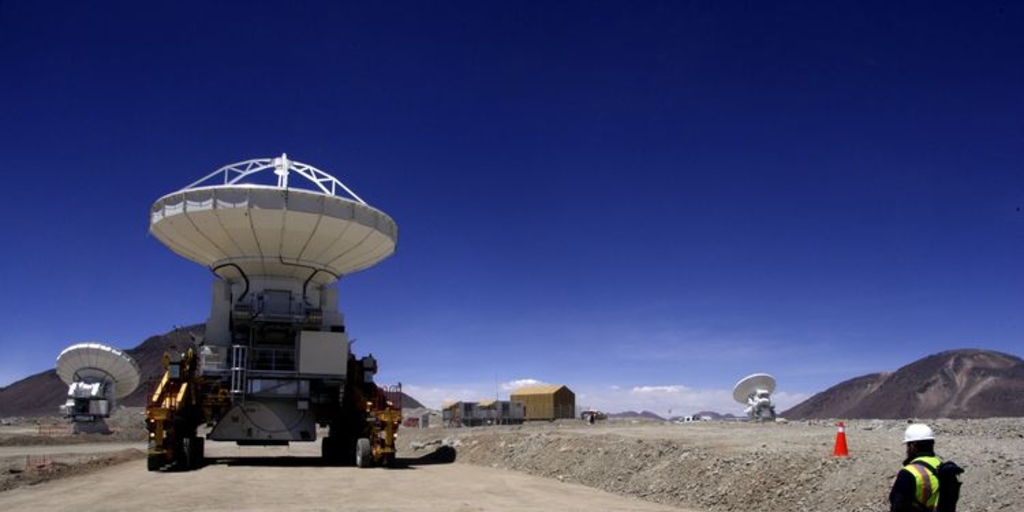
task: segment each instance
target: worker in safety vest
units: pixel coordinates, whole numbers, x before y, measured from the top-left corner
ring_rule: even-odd
[[[941,462],[934,452],[934,433],[928,425],[918,423],[909,425],[905,431],[903,441],[906,446],[907,459],[903,462],[904,466],[898,473],[889,496],[891,506],[890,512],[936,511],[939,498],[939,482],[936,471]]]

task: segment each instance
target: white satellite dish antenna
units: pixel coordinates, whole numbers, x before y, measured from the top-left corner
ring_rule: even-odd
[[[744,411],[750,420],[775,420],[775,408],[771,400],[771,395],[776,389],[776,380],[772,375],[765,373],[756,373],[747,376],[740,380],[734,387],[733,396],[735,401],[748,406]]]
[[[311,166],[291,160],[284,154],[278,158],[249,160],[226,166],[182,189],[158,199],[151,208],[150,232],[178,255],[208,267],[219,276],[230,281],[262,277],[294,279],[316,286],[330,284],[342,276],[370,267],[394,253],[397,240],[397,225],[388,215],[370,206],[336,178]],[[277,186],[254,184],[255,175],[270,170],[276,175]],[[294,173],[302,177],[309,188],[297,188],[289,176]]]
[[[62,413],[76,422],[96,422],[108,417],[117,400],[126,397],[138,387],[141,377],[141,372],[136,362],[124,352],[102,344],[89,342],[72,345],[61,352],[57,358],[57,374],[69,387],[67,401],[61,408]]]
[[[322,452],[334,457],[370,444],[347,423],[334,420],[343,414],[363,415],[363,410],[338,412],[338,408],[314,404],[319,389],[331,389],[340,394],[339,382],[371,383],[377,365],[364,356],[359,380],[349,374],[350,343],[333,284],[343,276],[369,268],[395,253],[399,228],[387,214],[371,206],[335,177],[283,154],[279,157],[248,160],[225,166],[182,189],[155,200],[150,211],[150,233],[178,255],[208,268],[219,278],[212,284],[211,305],[196,366],[198,373],[228,391],[229,409],[222,412],[206,438],[219,441],[282,443],[316,440],[317,424],[333,424]],[[196,435],[192,424],[162,440],[178,446],[150,460],[152,467],[162,467],[164,455],[176,460],[175,452],[188,453]]]

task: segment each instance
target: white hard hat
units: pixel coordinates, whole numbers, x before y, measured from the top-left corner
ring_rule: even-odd
[[[909,425],[905,431],[903,443],[907,443],[928,440],[934,440],[934,434],[931,428],[925,424],[917,423]]]

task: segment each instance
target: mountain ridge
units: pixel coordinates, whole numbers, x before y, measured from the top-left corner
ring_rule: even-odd
[[[48,369],[20,380],[0,389],[0,417],[29,416],[27,417],[59,415],[59,406],[65,402],[68,386],[61,381],[54,369]],[[152,390],[153,385],[163,374],[163,354],[172,347],[180,349],[193,346],[195,338],[201,338],[205,331],[205,325],[197,324],[181,327],[176,327],[167,333],[150,336],[133,348],[123,351],[135,360],[139,367],[141,375],[139,387],[125,398],[118,401],[118,405],[129,407],[142,407],[146,405],[147,397]],[[404,407],[411,408],[422,407],[421,402],[403,392],[402,402]]]
[[[848,418],[852,419],[949,418],[953,419],[1024,416],[1024,360],[1016,356],[996,351],[972,348],[945,351],[930,355],[903,366],[895,371],[868,374],[841,382],[781,413],[784,418],[795,419]]]

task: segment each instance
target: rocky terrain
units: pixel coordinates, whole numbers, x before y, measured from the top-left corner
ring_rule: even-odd
[[[42,417],[17,421],[9,425],[0,426],[0,491],[36,484],[50,480],[94,472],[119,463],[135,460],[141,461],[145,455],[146,432],[144,428],[141,408],[121,408],[106,421],[114,433],[107,435],[92,434],[82,435],[71,435],[70,424],[65,420],[54,417]]]
[[[399,437],[399,460],[424,460],[441,447],[454,447],[458,463],[517,471],[682,508],[705,511],[769,510],[782,512],[887,510],[887,492],[904,456],[900,438],[909,418],[951,418],[927,421],[937,429],[939,454],[966,467],[960,512],[1020,511],[1024,494],[1024,359],[984,350],[956,350],[929,356],[892,372],[867,375],[843,382],[782,413],[789,421],[763,424],[724,420],[679,424],[662,421],[653,414],[635,413],[589,425],[576,419],[511,426],[452,429],[403,429]],[[50,369],[0,389],[0,417],[30,417],[0,428],[0,491],[103,468],[143,457],[141,407],[122,409],[111,421],[113,436],[66,436],[67,423],[51,417],[67,389]],[[202,328],[191,327],[152,337],[129,351],[143,369],[143,382],[159,374],[162,355],[169,346],[185,347]],[[837,421],[823,418],[855,418],[846,422],[850,457],[832,457]],[[145,386],[121,403],[142,406]],[[421,406],[412,398],[404,399],[407,408]],[[83,445],[105,445],[95,449]]]
[[[847,423],[848,457],[832,457],[837,431],[835,421],[813,421],[766,424],[731,422],[707,422],[680,424],[645,422],[602,422],[592,428],[579,422],[532,424],[516,427],[404,430],[402,434],[403,451],[410,454],[425,453],[443,444],[456,447],[458,462],[525,472],[679,507],[710,511],[769,510],[783,512],[828,511],[888,511],[887,494],[904,455],[900,440],[907,421],[857,420]],[[959,511],[966,512],[1019,510],[1024,496],[1024,419],[991,419],[987,420],[939,420],[932,422],[939,437],[937,448],[940,455],[957,461],[967,469]]]
[[[1016,417],[1024,416],[1024,360],[1012,355],[987,350],[965,349],[944,352],[928,356],[891,372],[866,375],[840,383],[783,412],[782,416],[791,419],[830,418],[899,418],[918,417],[963,418]]]
[[[401,429],[398,461],[425,461],[454,449],[456,463],[521,472],[689,510],[730,512],[755,508],[782,512],[887,510],[887,492],[903,458],[902,434],[906,420],[853,420],[845,423],[849,457],[832,456],[838,429],[835,421],[817,420],[762,424],[730,421],[694,422],[684,424],[639,420],[609,420],[590,425],[576,419],[498,427]],[[30,423],[0,427],[0,491],[97,471],[128,461],[143,475],[143,430],[136,425],[140,410],[125,410],[112,421],[119,433],[114,436],[60,436],[49,426]],[[939,454],[966,467],[960,512],[1018,511],[1024,496],[1024,418],[930,420],[937,433]],[[294,449],[316,455],[318,448],[303,444]],[[292,460],[281,467],[300,464]]]

